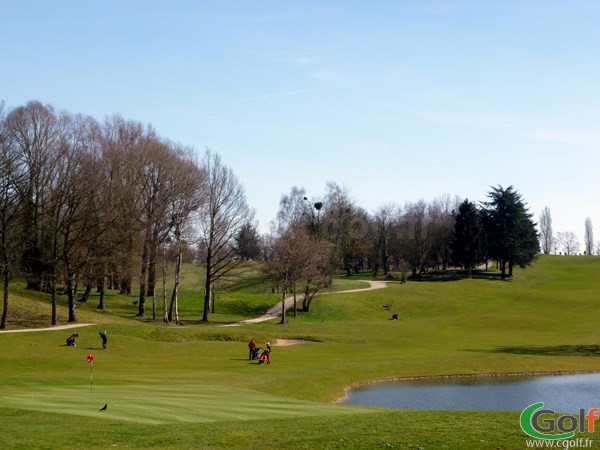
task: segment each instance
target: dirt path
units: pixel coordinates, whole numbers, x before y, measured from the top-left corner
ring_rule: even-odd
[[[226,327],[247,325],[267,321],[275,318],[281,315],[281,311],[282,307],[280,302],[273,306],[263,315],[259,317],[225,325],[222,325]],[[386,281],[364,281],[370,285],[365,288],[355,289],[333,292],[321,294],[321,295],[325,295],[360,292],[384,288],[386,287]],[[284,303],[286,311],[293,306],[294,298],[295,297],[292,296],[285,298]],[[298,302],[301,302],[304,296],[302,295],[297,295],[296,297]]]
[[[45,328],[24,329],[8,330],[0,330],[0,334],[5,333],[31,332],[38,331],[46,331],[63,330],[75,328],[91,326],[96,325],[91,323],[79,323],[77,324],[71,324],[56,326]]]

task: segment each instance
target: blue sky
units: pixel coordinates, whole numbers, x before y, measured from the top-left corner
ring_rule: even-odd
[[[219,153],[240,179],[262,230],[275,217],[280,197],[295,185],[305,187],[310,197],[319,199],[329,179],[347,188],[358,204],[373,212],[383,204],[427,200],[446,194],[484,201],[491,185],[513,185],[524,197],[536,219],[545,205],[551,209],[555,231],[574,231],[583,243],[584,218],[591,217],[600,241],[600,184],[596,173],[600,168],[600,26],[600,2],[571,0],[403,1],[55,1],[2,0],[0,19],[0,96],[10,108],[36,99],[61,109],[89,114],[100,120],[115,113],[154,126],[161,135],[195,148],[201,155],[207,147]]]

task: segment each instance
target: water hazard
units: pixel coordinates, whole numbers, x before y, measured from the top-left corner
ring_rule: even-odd
[[[529,405],[540,401],[545,403],[545,407],[556,411],[577,413],[580,408],[588,409],[594,407],[600,407],[600,373],[586,374],[528,377],[484,378],[462,378],[454,379],[381,383],[365,386],[350,390],[342,403],[399,408],[442,410],[511,410],[520,411]]]

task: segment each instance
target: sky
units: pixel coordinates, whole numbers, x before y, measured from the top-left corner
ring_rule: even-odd
[[[512,186],[522,194],[536,221],[546,205],[551,211],[554,231],[576,232],[583,252],[584,222],[590,216],[600,241],[600,183],[597,173],[600,169],[600,1],[557,0],[418,0],[188,1],[146,0],[60,1],[0,0],[0,97],[10,109],[35,99],[70,112],[90,115],[101,121],[115,114],[153,126],[161,136],[194,148],[200,158],[207,148],[219,154],[245,187],[248,203],[255,209],[258,228],[264,231],[276,215],[281,197],[295,186],[304,187],[310,199],[321,200],[328,180],[345,188],[356,203],[372,213],[383,205],[432,200],[446,194],[483,202],[492,186]]]

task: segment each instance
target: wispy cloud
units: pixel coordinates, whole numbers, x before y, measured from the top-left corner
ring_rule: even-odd
[[[355,77],[347,73],[338,70],[332,69],[321,69],[309,73],[309,77],[328,84],[335,86],[352,86],[357,84]]]
[[[217,118],[205,115],[192,111],[184,109],[165,106],[163,110],[192,116],[197,117],[203,118],[209,120],[221,120]]]
[[[237,99],[232,100],[221,103],[221,105],[229,105],[250,102],[276,98],[285,97],[315,92],[319,90],[316,89],[302,89],[298,90],[294,90],[272,93],[256,96]]]
[[[528,137],[538,140],[579,146],[600,147],[600,134],[578,132],[574,131],[540,129],[536,130],[533,130],[528,133]]]
[[[263,61],[274,63],[281,63],[301,68],[315,66],[333,58],[325,53],[321,53],[309,51],[253,51],[247,54],[258,57]]]
[[[526,125],[532,126],[538,122],[528,117],[489,113],[467,114],[425,111],[399,106],[391,106],[395,111],[419,118],[427,122],[452,125],[468,126],[487,129],[521,130]]]

